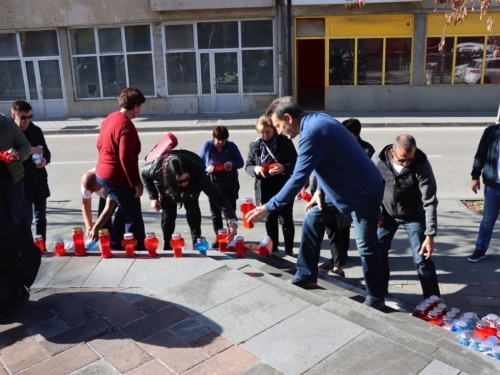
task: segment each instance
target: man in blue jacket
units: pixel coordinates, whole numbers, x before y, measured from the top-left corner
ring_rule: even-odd
[[[384,307],[384,296],[385,292],[381,258],[378,246],[377,230],[384,187],[384,181],[379,171],[349,132],[340,122],[325,114],[315,113],[307,114],[289,97],[283,97],[272,102],[266,113],[271,119],[278,132],[292,139],[300,134],[298,157],[293,174],[281,191],[264,206],[259,207],[247,214],[247,218],[255,222],[261,220],[293,200],[313,171],[318,179],[318,189],[310,203],[305,208],[309,208],[303,220],[302,236],[293,284],[301,287],[308,288],[316,286],[320,251],[326,224],[339,212],[352,215],[355,228],[357,245],[362,264],[367,293],[364,304],[380,310]]]

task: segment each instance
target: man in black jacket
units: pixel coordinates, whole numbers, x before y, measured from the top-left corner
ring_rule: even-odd
[[[186,217],[190,230],[194,250],[197,238],[201,236],[201,213],[198,200],[201,190],[221,209],[228,223],[228,236],[229,242],[237,233],[237,218],[228,199],[209,178],[205,171],[205,166],[201,158],[193,152],[185,150],[175,150],[170,153],[159,157],[150,163],[145,164],[141,169],[141,178],[145,189],[151,201],[151,207],[156,211],[162,210],[162,216],[161,225],[164,238],[164,250],[173,250],[170,246],[170,238],[175,229],[175,222],[177,215],[177,207],[181,208],[184,204],[186,211]]]
[[[403,225],[408,235],[414,261],[425,298],[435,295],[440,296],[439,287],[434,263],[431,258],[434,248],[434,237],[437,231],[437,212],[436,181],[430,164],[425,154],[417,148],[415,139],[410,135],[405,134],[397,137],[393,144],[385,147],[374,154],[372,158],[385,180],[385,187],[382,211],[379,224],[378,234],[380,251],[386,279],[385,282],[388,287],[390,273],[388,253],[394,236],[399,225]]]
[[[20,128],[31,145],[30,155],[33,156],[23,162],[23,167],[25,172],[24,179],[25,210],[27,221],[30,227],[33,221],[33,213],[35,220],[35,234],[42,235],[43,239],[46,240],[46,230],[47,226],[46,211],[46,207],[47,199],[50,195],[48,183],[48,175],[45,166],[50,163],[51,155],[50,151],[47,146],[42,130],[37,126],[31,122],[33,115],[32,108],[30,104],[23,100],[17,100],[11,104],[12,117],[14,121]]]

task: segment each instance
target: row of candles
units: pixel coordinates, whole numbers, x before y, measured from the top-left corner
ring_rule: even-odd
[[[467,312],[460,314],[459,308],[448,308],[442,299],[437,296],[431,296],[416,306],[412,314],[413,316],[456,333],[459,344],[495,358],[500,359],[500,318],[495,314],[489,314],[481,319],[473,312]]]

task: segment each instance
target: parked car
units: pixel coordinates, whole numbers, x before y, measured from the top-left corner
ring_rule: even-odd
[[[488,57],[486,60],[486,64],[484,72],[484,84],[500,84],[500,58]],[[482,59],[476,59],[469,63],[465,69],[465,73],[463,77],[463,82],[470,84],[477,84],[481,83]]]

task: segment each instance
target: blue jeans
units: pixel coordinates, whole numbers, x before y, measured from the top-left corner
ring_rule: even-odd
[[[407,221],[395,218],[384,212],[383,228],[378,229],[379,246],[383,265],[385,280],[385,287],[388,288],[390,275],[389,258],[388,253],[391,247],[391,243],[397,230],[399,225],[403,225],[407,233],[414,261],[423,292],[424,298],[428,298],[432,295],[440,296],[439,286],[434,263],[431,258],[427,259],[423,256],[419,254],[419,252],[425,239],[425,213],[423,212],[416,217],[414,221]]]
[[[379,219],[383,188],[372,200],[352,213],[356,235],[356,240],[359,254],[361,259],[368,298],[374,301],[383,301],[385,291],[381,260],[378,246],[377,227]],[[306,212],[303,222],[301,242],[296,267],[295,280],[307,279],[313,281],[317,281],[319,256],[325,230],[325,225],[331,222],[338,210],[326,195],[322,211],[315,206]]]
[[[133,233],[137,243],[136,250],[144,250],[145,229],[142,214],[140,199],[135,197],[136,192],[134,188],[111,182],[103,179],[96,175],[97,183],[103,187],[108,197],[114,201],[118,207],[113,221],[112,230],[110,236],[110,241],[113,249],[123,250],[121,243],[124,233],[129,232]]]
[[[500,183],[496,183],[492,186],[484,185],[484,199],[483,218],[480,225],[477,241],[475,247],[478,250],[486,252],[488,250],[495,223],[498,217],[500,206]]]
[[[25,201],[26,218],[28,223],[30,227],[30,229],[34,221],[35,229],[35,234],[41,235],[46,242],[46,232],[47,224],[46,213],[47,201],[46,197],[32,202]]]

